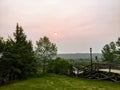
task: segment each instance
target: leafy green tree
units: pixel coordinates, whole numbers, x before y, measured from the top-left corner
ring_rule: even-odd
[[[109,73],[111,70],[111,63],[116,61],[116,44],[113,42],[109,43],[111,44],[106,44],[103,49],[102,52],[102,57],[103,61],[105,61],[109,63]]]
[[[53,58],[57,53],[57,48],[55,44],[51,42],[50,41],[48,37],[42,37],[44,38],[40,38],[40,40],[36,42],[37,46],[35,51],[35,55],[38,61],[38,63],[42,63],[43,74],[45,72],[46,64],[46,62],[53,59]]]
[[[102,57],[103,61],[105,61],[112,62],[116,60],[116,55],[115,54],[116,50],[116,46],[114,42],[109,43],[111,44],[106,44],[103,49],[102,51],[102,55],[103,59]]]

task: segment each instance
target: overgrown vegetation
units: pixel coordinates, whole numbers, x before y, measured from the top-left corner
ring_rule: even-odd
[[[50,73],[60,74],[67,75],[71,75],[72,71],[72,67],[73,67],[72,63],[71,63],[68,61],[64,59],[60,58],[56,58],[55,60],[49,61],[47,68],[47,72]]]

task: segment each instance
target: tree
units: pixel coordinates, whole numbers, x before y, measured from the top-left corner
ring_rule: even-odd
[[[102,55],[103,59],[102,57],[103,61],[105,61],[112,62],[116,60],[116,55],[115,54],[116,50],[116,46],[114,42],[109,43],[111,44],[106,44],[103,49],[102,51]]]
[[[45,72],[46,64],[46,62],[52,59],[53,59],[53,58],[57,53],[57,48],[55,44],[51,42],[50,41],[48,37],[42,37],[44,38],[40,38],[40,40],[36,42],[37,46],[35,51],[35,55],[38,61],[39,64],[42,60],[42,62],[43,74]]]
[[[14,40],[14,46],[13,44],[14,50],[13,50],[14,52],[12,54],[15,61],[16,59],[16,62],[15,67],[17,68],[16,72],[17,70],[18,77],[23,78],[27,77],[29,74],[36,72],[35,68],[35,64],[36,62],[34,56],[33,48],[32,43],[30,40],[26,40],[26,35],[25,35],[21,26],[19,27],[18,23],[16,27],[16,32],[14,34],[14,38],[13,42]]]
[[[5,83],[6,81],[10,81],[16,79],[21,79],[26,78],[30,75],[35,73],[36,71],[36,61],[34,57],[33,47],[32,46],[32,42],[27,40],[26,41],[26,36],[23,31],[22,27],[21,27],[17,24],[15,33],[14,34],[14,39],[10,38],[7,39],[7,41],[5,41],[4,47],[4,51],[2,57],[0,61],[0,77],[2,77],[1,82]]]
[[[117,59],[120,63],[120,38],[119,36],[117,43],[116,41],[117,47],[117,52],[116,50],[117,58]]]
[[[119,37],[117,42],[116,42],[119,48],[120,46],[120,37]]]
[[[3,80],[3,76],[2,78],[3,72],[3,70],[1,70],[3,65],[2,60],[1,58],[4,50],[4,41],[2,37],[0,37],[0,86]]]
[[[103,48],[102,53],[102,57],[103,61],[105,61],[109,63],[109,73],[111,69],[111,63],[115,61],[116,61],[116,52],[115,54],[116,50],[116,44],[113,42],[109,43],[111,44],[106,44]]]

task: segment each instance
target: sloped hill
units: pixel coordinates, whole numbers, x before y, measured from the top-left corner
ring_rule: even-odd
[[[50,74],[50,75],[45,76],[38,78],[34,78],[22,81],[18,81],[8,85],[2,86],[1,85],[0,90],[120,90],[120,86],[119,83],[110,82],[106,81],[88,80],[80,78],[76,78],[64,76]]]

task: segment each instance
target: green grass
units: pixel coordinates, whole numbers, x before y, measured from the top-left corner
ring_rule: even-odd
[[[106,81],[90,80],[80,78],[76,78],[64,76],[49,74],[51,75],[47,75],[39,78],[33,78],[22,81],[19,81],[6,85],[0,87],[0,90],[120,90],[120,83],[110,82]]]

